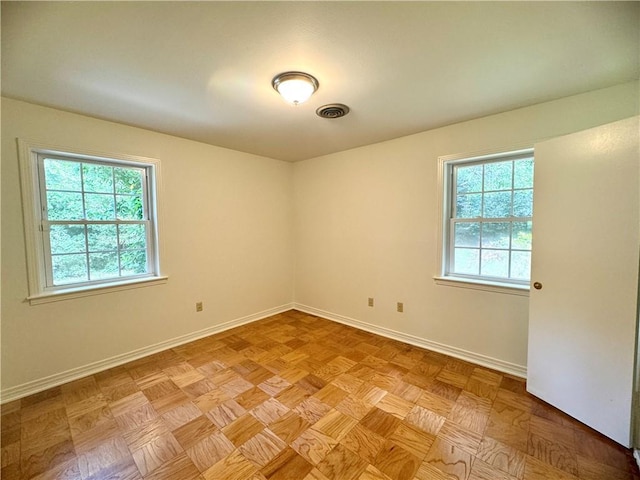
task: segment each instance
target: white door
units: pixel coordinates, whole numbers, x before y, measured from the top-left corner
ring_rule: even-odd
[[[535,147],[533,250],[529,317],[528,391],[621,444],[631,447],[631,420],[636,334],[640,233],[640,185],[639,116],[539,143]],[[540,289],[534,289],[534,281],[542,284]]]

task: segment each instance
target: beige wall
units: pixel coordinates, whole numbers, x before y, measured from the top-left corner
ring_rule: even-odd
[[[292,165],[286,163],[8,99],[2,99],[2,390],[120,355],[224,323],[290,305],[292,298]],[[160,159],[163,179],[161,206],[161,260],[163,273],[169,276],[167,284],[31,306],[24,300],[28,295],[16,141],[16,136],[32,141],[95,151],[118,152]],[[204,301],[204,312],[195,313],[195,301]]]
[[[638,84],[634,82],[442,128],[386,142],[296,163],[294,167],[295,243],[296,247],[295,300],[297,304],[337,318],[341,317],[396,331],[460,350],[486,356],[522,369],[526,365],[528,304],[527,297],[436,285],[432,277],[438,273],[437,226],[440,219],[437,190],[437,161],[439,156],[504,148],[513,145],[532,144],[537,140],[577,131],[638,114]],[[404,313],[396,313],[395,308],[397,301],[404,302]],[[367,297],[375,297],[375,308],[367,307]]]
[[[302,162],[290,164],[8,99],[2,99],[2,309],[2,390],[14,390],[119,356],[236,320],[247,320],[290,306],[291,302],[339,317],[364,322],[518,366],[526,365],[528,298],[435,285],[438,210],[436,168],[438,156],[505,147],[585,129],[639,113],[637,82],[568,98]],[[169,279],[168,284],[32,306],[25,302],[27,290],[24,243],[15,137],[58,145],[159,158],[162,162],[162,266]],[[405,314],[395,313],[395,301],[405,302]],[[204,301],[204,313],[195,313],[194,302]],[[365,299],[375,296],[376,306],[368,309]]]

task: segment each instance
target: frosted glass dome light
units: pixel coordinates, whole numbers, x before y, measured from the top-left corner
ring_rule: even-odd
[[[304,72],[285,72],[276,76],[272,81],[273,88],[289,103],[296,105],[303,103],[308,100],[311,96],[318,88],[319,84],[316,78]]]

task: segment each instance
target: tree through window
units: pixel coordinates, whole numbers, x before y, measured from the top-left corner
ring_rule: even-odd
[[[54,286],[146,274],[150,271],[147,252],[149,223],[148,206],[145,193],[146,173],[145,168],[83,162],[40,155],[45,191],[43,197],[43,231],[48,234],[47,242],[50,250],[49,286]]]
[[[157,213],[155,181],[159,164],[157,160],[128,157],[107,158],[34,148],[26,145],[25,151],[21,155],[21,167],[25,176],[23,198],[32,197],[25,204],[25,228],[33,240],[28,251],[31,297],[67,292],[78,288],[87,289],[134,281],[145,281],[159,277],[159,261],[157,251]]]
[[[445,164],[449,184],[447,190],[447,222],[445,258],[445,275],[506,283],[528,284],[530,276],[533,205],[533,175],[534,163],[532,150],[515,154],[451,161]]]

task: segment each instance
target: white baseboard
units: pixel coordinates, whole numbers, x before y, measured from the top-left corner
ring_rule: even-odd
[[[124,364],[137,359],[218,333],[290,310],[295,307],[293,303],[289,303],[253,314],[242,317],[198,331],[194,332],[109,358],[102,360],[19,385],[5,389],[0,392],[0,404],[11,401],[46,390],[53,387]]]
[[[522,378],[526,378],[527,372],[526,366],[519,365],[451,346],[428,340],[423,338],[371,324],[348,317],[301,304],[295,303],[294,308],[298,310],[362,330],[429,350],[444,354],[479,365]]]
[[[8,402],[49,389],[53,387],[97,373],[164,350],[175,347],[218,333],[274,315],[293,309],[321,317],[389,338],[447,355],[519,377],[526,378],[526,367],[425,339],[412,335],[371,324],[348,317],[301,304],[289,303],[230,321],[142,348],[29,382],[2,390],[0,394],[0,404]],[[640,457],[636,451],[636,460]]]
[[[640,450],[636,449],[633,450],[633,455],[637,465],[640,469]]]

